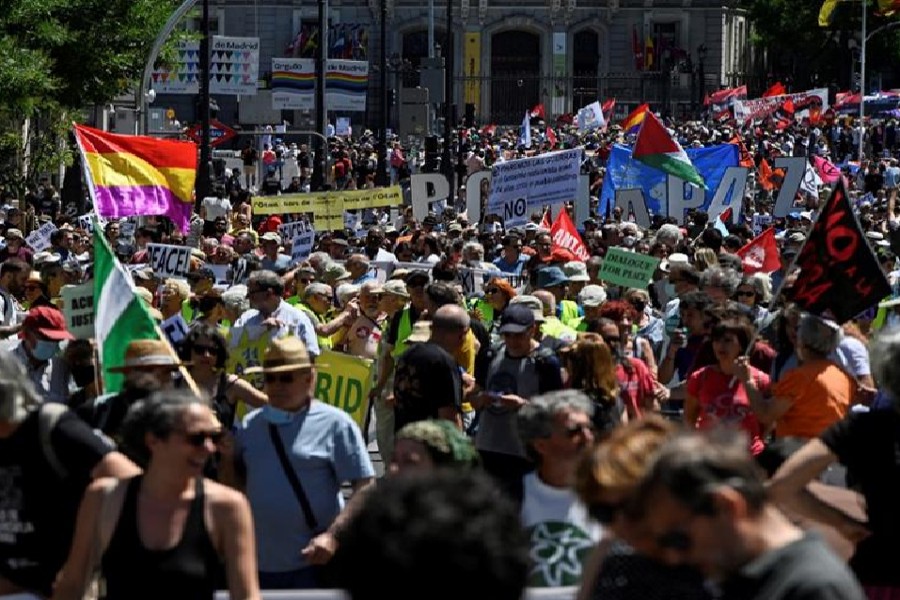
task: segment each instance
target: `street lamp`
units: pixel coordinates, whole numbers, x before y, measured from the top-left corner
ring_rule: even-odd
[[[705,97],[705,61],[708,51],[704,43],[697,48],[698,62],[698,89],[699,87],[698,103],[701,107],[703,105]]]

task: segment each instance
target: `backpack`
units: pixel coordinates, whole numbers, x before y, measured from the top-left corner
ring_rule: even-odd
[[[59,478],[64,479],[68,476],[68,472],[56,453],[51,440],[52,433],[62,416],[68,412],[68,408],[64,404],[47,402],[41,405],[38,409],[38,421],[39,439],[43,453],[45,458]]]

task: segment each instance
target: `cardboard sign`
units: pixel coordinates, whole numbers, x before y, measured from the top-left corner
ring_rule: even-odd
[[[312,230],[312,226],[305,220],[300,220],[282,224],[278,226],[278,232],[286,246],[289,240],[294,240],[298,235]]]
[[[365,416],[368,409],[368,397],[373,378],[373,361],[329,350],[324,350],[317,360],[317,377],[315,389],[315,398],[341,409],[348,413],[360,427],[364,427]]]
[[[292,259],[292,265],[296,265],[308,258],[312,251],[315,239],[315,231],[307,231],[309,232],[302,233],[293,239],[292,249],[291,253]]]
[[[191,248],[184,246],[150,243],[147,247],[149,262],[155,274],[161,279],[170,278],[186,278],[190,268]]]
[[[57,227],[51,222],[46,222],[39,228],[28,235],[25,240],[26,244],[36,252],[40,252],[47,249],[51,246],[50,238],[53,232],[57,230]]]
[[[185,338],[188,332],[188,324],[180,313],[168,318],[160,324],[160,328],[166,336],[173,347]]]
[[[63,313],[66,319],[66,325],[69,332],[78,339],[88,339],[94,337],[94,291],[93,280],[79,285],[67,285],[62,287],[60,292],[63,304]]]
[[[216,278],[215,284],[219,285],[228,285],[231,281],[228,275],[231,265],[207,264],[204,266],[210,269],[214,274]]]
[[[755,235],[759,235],[764,230],[770,226],[772,222],[772,216],[767,214],[756,214],[753,216],[752,227]]]
[[[615,247],[610,247],[604,259],[598,277],[605,282],[630,288],[646,289],[654,272],[660,263],[661,259],[628,251]]]

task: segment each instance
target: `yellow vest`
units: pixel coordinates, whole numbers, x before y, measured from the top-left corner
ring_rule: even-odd
[[[572,324],[576,319],[580,318],[579,309],[576,302],[569,300],[563,300],[560,304],[561,308],[560,315],[560,321],[567,326],[574,327]]]
[[[406,342],[407,338],[412,334],[412,328],[411,307],[408,306],[402,311],[398,329],[397,339],[391,354],[396,361],[399,357],[404,353],[408,346]]]
[[[575,330],[562,322],[561,320],[554,317],[545,317],[545,321],[541,326],[541,332],[546,336],[563,340],[573,340],[577,335]]]
[[[314,326],[323,324],[322,320],[306,303],[298,303],[296,307],[304,312],[308,315]],[[332,340],[330,336],[322,336],[317,332],[315,332],[320,349],[331,349],[333,345]]]

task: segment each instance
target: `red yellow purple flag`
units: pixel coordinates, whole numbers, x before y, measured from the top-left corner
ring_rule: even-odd
[[[158,139],[150,137],[114,134],[78,124],[74,126],[78,145],[82,155],[89,188],[96,213],[102,217],[113,218],[136,215],[165,215],[183,231],[188,231],[193,207],[193,192],[196,175],[198,155],[197,145],[193,142]]]

